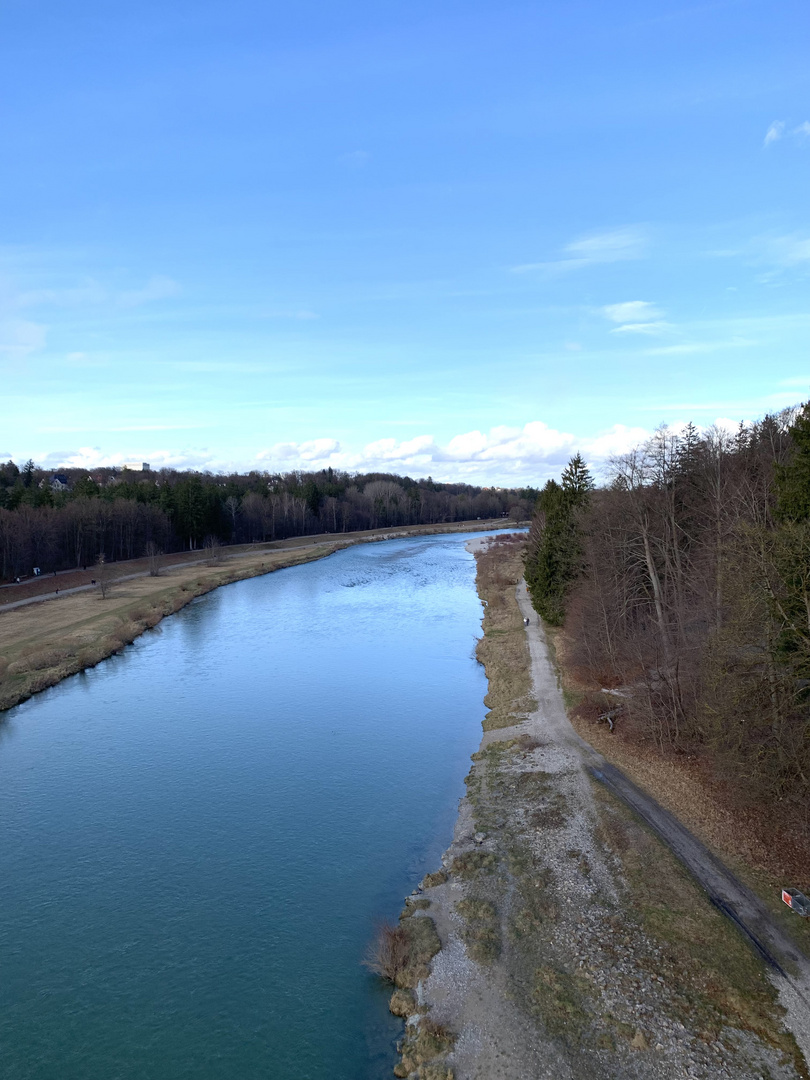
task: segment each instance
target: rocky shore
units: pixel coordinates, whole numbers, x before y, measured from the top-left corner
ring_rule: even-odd
[[[611,1080],[618,1076],[647,1080],[690,1077],[788,1080],[809,1075],[794,1033],[805,1043],[803,1030],[787,1031],[777,992],[761,960],[652,833],[588,775],[569,724],[538,620],[520,609],[516,592],[521,576],[520,543],[502,540],[487,547],[477,540],[479,594],[485,603],[484,636],[478,648],[490,682],[484,735],[469,775],[452,843],[436,873],[428,875],[406,903],[400,926],[435,928],[435,952],[421,976],[395,992],[391,1008],[407,1020],[396,1075],[411,1080],[520,1080],[529,1077]]]

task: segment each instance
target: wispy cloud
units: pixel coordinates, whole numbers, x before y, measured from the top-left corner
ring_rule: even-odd
[[[654,304],[646,301],[627,301],[603,306],[600,311],[609,321],[621,324],[611,328],[611,333],[624,333],[648,335],[658,335],[670,329],[670,324],[663,319],[664,312]]]
[[[651,302],[635,300],[605,305],[600,309],[602,314],[611,321],[617,323],[624,323],[630,321],[644,321],[652,319],[657,319],[663,316],[663,311]]]
[[[132,308],[171,297],[181,293],[181,286],[170,278],[162,276],[154,276],[141,288],[120,292],[116,298],[118,306],[126,308]]]
[[[26,320],[13,318],[0,321],[0,356],[4,356],[13,361],[19,361],[44,347],[46,342],[47,329],[44,325]]]
[[[16,309],[45,308],[65,308],[69,309],[107,305],[122,308],[133,308],[174,296],[182,292],[181,286],[171,278],[161,275],[153,275],[142,287],[128,289],[118,289],[92,278],[85,278],[74,284],[29,289],[9,294],[5,299],[5,304]]]
[[[764,138],[763,146],[766,147],[788,136],[792,136],[796,140],[801,140],[806,137],[810,136],[810,121],[804,121],[794,126],[789,128],[785,121],[778,120],[771,123]]]
[[[756,342],[740,338],[730,340],[703,342],[698,341],[686,342],[665,346],[653,347],[645,350],[645,355],[653,356],[676,355],[687,355],[720,352],[735,348],[743,348],[753,346]]]
[[[769,127],[764,138],[763,145],[766,147],[782,138],[785,127],[784,121],[774,121]]]
[[[643,258],[648,248],[648,238],[637,226],[589,234],[568,244],[564,249],[571,259],[587,265],[609,263]]]
[[[794,267],[803,263],[810,262],[810,237],[794,234],[780,237],[775,237],[766,243],[764,253],[767,258],[781,266],[788,267]]]
[[[629,226],[617,229],[599,231],[587,234],[565,245],[560,258],[538,262],[523,263],[510,267],[513,273],[544,271],[551,273],[563,273],[582,268],[644,258],[649,250],[649,238],[640,226]]]
[[[718,258],[737,258],[742,260],[744,264],[749,266],[767,268],[759,280],[767,282],[783,271],[803,267],[810,262],[810,235],[797,233],[779,235],[772,233],[753,237],[745,243],[735,248],[717,249],[705,252],[708,256]]]
[[[624,333],[648,335],[659,335],[671,329],[671,324],[660,319],[659,321],[625,324],[611,329],[610,333]]]
[[[27,308],[44,306],[70,308],[102,304],[109,301],[110,293],[96,280],[88,278],[77,284],[65,287],[34,289],[24,291],[16,297],[16,307]]]

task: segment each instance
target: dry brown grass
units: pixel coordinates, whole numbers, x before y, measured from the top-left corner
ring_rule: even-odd
[[[477,553],[477,582],[479,595],[486,603],[483,625],[484,635],[477,645],[476,655],[485,668],[490,688],[484,700],[489,710],[483,724],[485,731],[514,725],[537,705],[530,697],[529,657],[522,616],[515,599],[514,590],[523,573],[523,541],[494,543],[485,551]]]
[[[423,882],[423,888],[431,888],[447,882],[448,876],[445,870],[441,869],[441,870],[425,875]]]
[[[446,1055],[454,1046],[456,1037],[446,1026],[429,1017],[423,1017],[416,1028],[408,1028],[402,1047],[402,1060],[393,1068],[396,1077],[406,1077],[414,1073],[422,1080],[453,1080],[453,1070],[446,1065]]]

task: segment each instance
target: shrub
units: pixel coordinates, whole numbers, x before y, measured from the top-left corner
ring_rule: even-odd
[[[364,961],[365,965],[376,974],[400,988],[414,988],[429,972],[429,962],[442,946],[433,921],[429,916],[415,916],[404,918],[397,927],[387,923],[381,923]]]
[[[378,928],[375,939],[370,947],[364,962],[371,971],[390,982],[396,985],[398,977],[408,965],[410,948],[407,931],[402,925],[396,926],[383,922]]]

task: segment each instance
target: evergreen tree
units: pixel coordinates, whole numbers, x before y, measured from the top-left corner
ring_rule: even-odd
[[[774,574],[766,583],[774,618],[779,629],[775,652],[777,660],[788,665],[796,677],[806,682],[810,675],[810,402],[802,409],[789,429],[791,452],[787,463],[775,465],[776,524],[768,539]],[[803,697],[807,697],[807,685],[801,688]]]
[[[550,479],[538,497],[530,533],[526,559],[526,578],[534,607],[547,622],[558,626],[565,616],[565,600],[570,586],[580,572],[582,552],[580,530],[580,511],[587,506],[594,485],[589,470],[578,452],[563,471],[560,484]]]
[[[776,465],[775,472],[777,501],[776,508],[777,517],[784,521],[797,522],[806,521],[810,516],[810,403],[806,403],[789,429],[792,442],[792,451],[789,461],[783,465]]]

